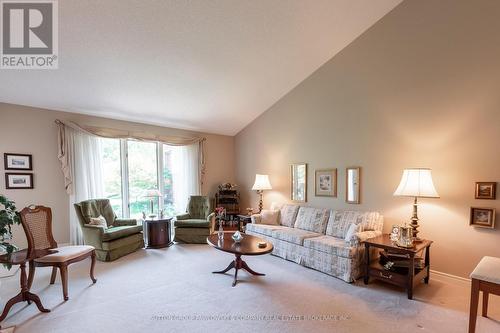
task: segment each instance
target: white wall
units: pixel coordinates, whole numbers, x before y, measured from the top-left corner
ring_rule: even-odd
[[[479,181],[500,181],[500,93],[500,19],[500,1],[405,1],[288,94],[236,136],[236,180],[241,185],[243,206],[257,207],[258,196],[250,190],[256,173],[269,174],[274,190],[265,192],[265,204],[289,201],[289,163],[306,161],[309,165],[308,205],[340,209],[377,210],[386,216],[386,232],[394,224],[401,224],[411,217],[411,198],[392,197],[403,169],[409,167],[430,167],[441,199],[422,199],[420,207],[421,236],[434,240],[431,256],[435,270],[466,277],[483,255],[500,256],[500,233],[497,226],[496,230],[477,229],[469,226],[469,207],[476,206],[500,208],[500,201],[474,200],[474,182]],[[338,198],[314,197],[314,169],[339,168]],[[360,205],[345,204],[345,168],[349,166],[362,166],[362,192]]]
[[[53,231],[56,241],[60,243],[69,243],[69,200],[64,188],[63,177],[57,157],[57,127],[53,120],[57,119],[74,121],[83,125],[151,132],[156,134],[188,136],[201,135],[207,138],[206,145],[206,171],[205,184],[202,190],[203,194],[207,194],[213,196],[219,184],[225,182],[234,182],[234,137],[191,132],[182,130],[146,125],[103,118],[32,108],[23,106],[0,103],[0,152],[2,160],[4,152],[33,154],[34,174],[34,182],[35,188],[31,190],[6,190],[4,179],[0,180],[0,192],[16,202],[18,210],[30,204],[40,204],[51,207],[53,211]],[[14,243],[21,246],[26,246],[25,236],[20,226],[14,229]],[[2,179],[4,176],[3,161],[0,168]]]

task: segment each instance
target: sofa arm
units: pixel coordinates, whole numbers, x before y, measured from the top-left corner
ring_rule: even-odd
[[[259,214],[255,214],[251,215],[251,223],[254,224],[260,224],[261,222],[261,215]]]
[[[180,214],[182,215],[177,215],[176,218],[176,220],[186,220],[190,218],[190,215],[188,214]]]
[[[105,227],[103,226],[85,224],[82,229],[82,232],[84,237],[84,241],[86,245],[90,245],[96,248],[101,249],[102,249],[102,235],[103,237]]]
[[[371,238],[377,237],[382,235],[382,231],[377,230],[375,231],[368,231],[358,232],[354,234],[348,242],[349,242],[351,246],[358,246],[363,242]]]
[[[137,225],[137,220],[135,219],[115,219],[114,224],[114,225],[119,226],[132,226]]]

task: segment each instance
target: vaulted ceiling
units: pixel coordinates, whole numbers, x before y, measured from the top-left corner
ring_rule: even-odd
[[[0,70],[0,101],[4,102],[193,130],[230,135],[234,135],[262,113],[396,6],[401,0],[180,0],[173,1],[114,0],[59,0],[59,70]]]

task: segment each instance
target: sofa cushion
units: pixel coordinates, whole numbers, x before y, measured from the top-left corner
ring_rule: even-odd
[[[280,213],[280,224],[284,226],[290,227],[294,227],[295,221],[299,209],[299,205],[294,205],[286,204],[281,208]]]
[[[365,212],[364,220],[362,223],[361,230],[359,231],[382,231],[383,227],[383,217],[378,213],[380,212]]]
[[[295,222],[294,227],[300,229],[310,231],[317,233],[324,234],[328,220],[328,216],[329,210],[325,209],[316,208],[308,207],[300,207]]]
[[[279,225],[279,215],[280,211],[278,210],[262,210],[260,214],[261,218],[259,223],[270,225]]]
[[[286,227],[277,225],[273,225],[257,224],[252,223],[246,225],[246,230],[249,231],[268,236],[272,236],[272,231],[283,229],[288,227]]]
[[[356,247],[353,247],[347,242],[343,239],[323,235],[318,237],[304,239],[304,246],[311,249],[329,254],[346,258],[353,258],[357,250]]]
[[[174,223],[175,226],[179,228],[209,228],[210,224],[210,222],[205,219],[188,219],[186,220],[176,220]]]
[[[303,245],[303,243],[306,238],[310,238],[314,237],[321,236],[321,234],[299,229],[293,228],[283,227],[285,228],[274,230],[271,236],[278,239],[291,243],[299,245]]]
[[[115,240],[120,238],[127,237],[127,236],[139,233],[142,231],[142,225],[137,225],[135,226],[122,226],[109,228],[105,230],[104,231],[102,238],[103,241],[108,241]]]
[[[335,237],[344,239],[351,224],[360,225],[364,220],[366,212],[348,211],[337,211],[331,210],[326,230],[326,235]]]

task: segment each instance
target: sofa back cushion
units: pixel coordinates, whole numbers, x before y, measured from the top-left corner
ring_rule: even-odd
[[[384,219],[383,221],[383,216],[381,215],[377,212],[367,212],[366,211],[364,220],[362,223],[362,230],[360,231],[382,231],[383,227]]]
[[[331,210],[326,230],[326,235],[341,238],[345,238],[347,233],[349,229],[352,224],[359,225],[359,227],[357,230],[361,231],[370,230],[379,230],[377,229],[368,229],[377,226],[376,220],[379,220],[379,216],[380,216],[378,212],[370,212],[348,211],[337,211]]]
[[[295,228],[314,232],[324,234],[328,220],[329,213],[328,209],[317,208],[307,207],[300,207],[297,216],[294,226]]]
[[[300,206],[296,205],[284,204],[280,211],[280,224],[284,226],[290,227],[294,226],[299,207]]]

